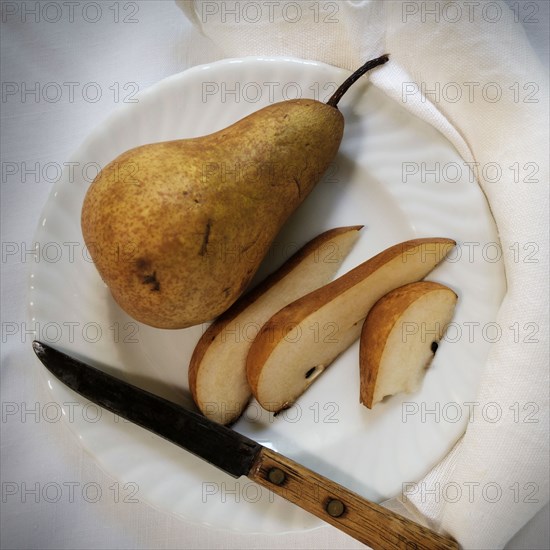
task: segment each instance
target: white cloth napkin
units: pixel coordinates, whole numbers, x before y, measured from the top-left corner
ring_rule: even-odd
[[[382,2],[374,0],[327,2],[216,2],[205,0],[178,0],[186,15],[218,46],[221,56],[282,55],[316,60],[353,70],[366,60],[387,52],[391,54],[390,63],[370,74],[371,83],[439,130],[450,140],[467,163],[475,163],[478,181],[487,197],[499,231],[504,259],[508,289],[496,321],[502,328],[502,338],[494,344],[484,370],[476,401],[480,408],[495,401],[504,413],[498,422],[490,422],[480,414],[472,418],[465,435],[449,455],[422,480],[426,488],[450,491],[436,499],[419,492],[408,498],[432,525],[454,536],[465,548],[501,548],[548,500],[548,79],[545,69],[531,49],[520,22],[528,16],[518,3],[514,11],[503,2],[466,2],[446,1]],[[452,489],[458,487],[463,496],[453,503]],[[498,181],[491,169],[500,170]]]

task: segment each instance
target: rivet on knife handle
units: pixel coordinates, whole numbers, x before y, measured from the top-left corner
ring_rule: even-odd
[[[422,550],[453,549],[460,548],[456,542],[378,505],[368,501],[340,485],[269,449],[263,447],[247,477],[345,532],[351,536],[377,550],[405,548]]]

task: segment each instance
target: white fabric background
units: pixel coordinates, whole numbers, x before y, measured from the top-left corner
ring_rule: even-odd
[[[21,334],[25,317],[25,296],[30,257],[20,258],[25,243],[29,249],[39,215],[52,183],[50,173],[37,176],[4,176],[1,183],[3,251],[19,252],[2,258],[2,356],[1,385],[3,413],[18,407],[19,414],[2,417],[1,480],[4,488],[17,486],[19,494],[2,496],[0,530],[2,548],[357,548],[362,545],[328,526],[311,533],[274,536],[250,536],[222,532],[181,521],[142,502],[132,503],[116,502],[113,483],[81,449],[62,422],[48,422],[43,412],[50,399],[36,375],[36,363],[30,349],[30,335]],[[200,34],[187,22],[172,0],[151,2],[118,3],[120,21],[115,24],[114,2],[103,2],[100,19],[93,24],[81,16],[87,1],[74,6],[74,21],[63,2],[51,2],[62,9],[60,21],[50,22],[29,12],[23,17],[23,5],[13,2],[2,2],[2,42],[1,77],[4,91],[18,87],[17,93],[1,98],[1,140],[3,168],[44,166],[48,163],[63,164],[91,130],[110,114],[133,87],[143,90],[162,78],[196,64],[220,59],[220,49]],[[509,544],[508,548],[549,548],[547,507]],[[548,2],[537,2],[539,23],[525,23],[525,29],[544,62],[548,63]],[[64,90],[59,101],[35,100],[32,95],[21,96],[23,82],[30,88],[36,83],[58,82]],[[21,493],[23,482],[30,489],[53,483],[66,489],[58,503],[28,494],[24,503]],[[101,497],[97,503],[86,502],[81,493],[86,482],[101,487]],[[92,82],[102,91],[102,99],[96,103],[82,97],[84,84]],[[39,418],[30,413],[21,419],[21,410],[31,410],[38,402]],[[69,96],[68,82],[76,83],[74,99]],[[121,92],[118,103],[112,94],[117,82]],[[97,16],[91,7],[85,14],[90,21]],[[123,22],[133,11],[136,23]],[[27,11],[33,9],[36,2],[26,2]],[[75,488],[73,499],[68,488],[71,483]],[[54,7],[45,16],[55,18]],[[16,325],[18,334],[7,334]]]

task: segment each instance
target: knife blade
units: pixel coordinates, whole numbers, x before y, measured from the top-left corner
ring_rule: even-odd
[[[376,550],[403,548],[432,550],[439,549],[458,549],[458,544],[453,540],[369,501],[329,479],[227,427],[209,420],[205,417],[110,375],[39,341],[33,341],[33,348],[38,358],[51,373],[68,387],[90,401],[162,437],[201,458],[234,477],[245,476]]]

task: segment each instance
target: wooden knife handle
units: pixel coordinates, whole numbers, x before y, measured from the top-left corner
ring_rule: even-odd
[[[452,539],[444,537],[431,530],[367,500],[336,483],[269,449],[263,447],[247,477],[297,505],[376,550],[392,549],[423,550],[448,549],[459,549],[458,543]]]

